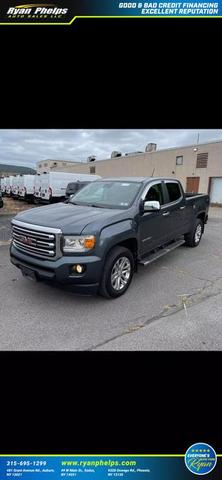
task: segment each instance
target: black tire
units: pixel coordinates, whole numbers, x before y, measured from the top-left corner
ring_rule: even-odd
[[[203,223],[201,219],[197,219],[194,224],[192,231],[185,235],[185,244],[188,246],[193,248],[198,246],[201,240],[204,228],[204,227]],[[201,232],[199,237],[198,239],[196,234],[198,229],[199,229],[200,232],[200,226],[201,228]]]
[[[106,260],[104,268],[101,282],[99,292],[99,294],[107,298],[116,298],[124,294],[128,288],[131,282],[133,276],[134,270],[134,258],[132,253],[129,249],[120,246],[116,246],[109,252]],[[113,268],[117,261],[123,257],[126,257],[130,263],[130,272],[129,277],[125,286],[124,286],[119,290],[114,289],[111,281]]]

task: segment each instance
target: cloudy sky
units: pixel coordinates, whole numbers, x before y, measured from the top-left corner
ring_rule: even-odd
[[[82,130],[7,130],[3,130],[0,130],[0,163],[11,164],[25,166],[35,167],[37,161],[45,159],[56,159],[85,162],[89,155],[95,155],[97,160],[101,160],[110,157],[112,151],[117,150],[123,153],[138,151],[144,151],[147,143],[152,142],[157,143],[157,148],[161,149],[178,146],[192,145],[196,143],[199,134],[199,143],[217,140],[222,140],[222,130],[156,130]]]

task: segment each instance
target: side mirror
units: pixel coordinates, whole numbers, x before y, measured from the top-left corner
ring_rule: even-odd
[[[160,205],[159,201],[145,201],[143,206],[144,212],[146,212],[159,211],[160,209]]]

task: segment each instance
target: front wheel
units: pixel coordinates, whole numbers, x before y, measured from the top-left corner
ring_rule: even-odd
[[[195,247],[199,245],[203,232],[204,226],[203,228],[203,223],[201,219],[197,219],[193,227],[192,231],[185,235],[185,244],[190,247]]]
[[[109,253],[105,264],[102,279],[99,292],[102,296],[109,298],[116,298],[120,296],[125,293],[129,286],[131,282],[133,276],[134,270],[134,260],[133,255],[130,250],[124,247],[118,246],[112,249]]]

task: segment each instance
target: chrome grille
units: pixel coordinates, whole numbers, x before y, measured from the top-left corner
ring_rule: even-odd
[[[33,225],[26,224],[18,221],[12,221],[12,242],[15,247],[25,253],[43,258],[50,258],[54,259],[58,253],[59,239],[57,234],[60,230],[49,228],[47,232],[47,228]]]

